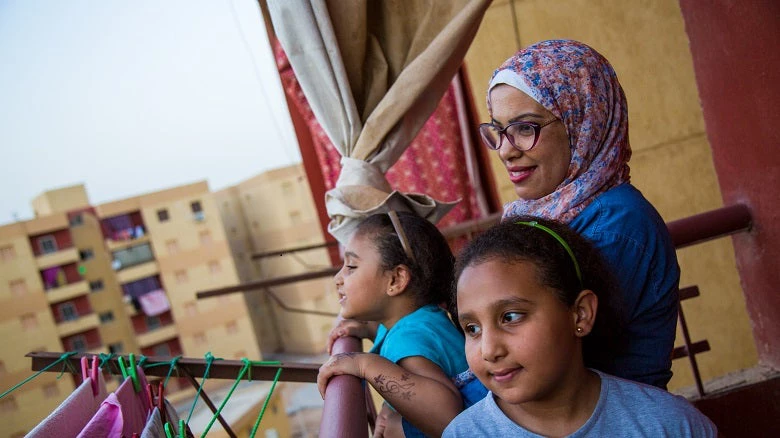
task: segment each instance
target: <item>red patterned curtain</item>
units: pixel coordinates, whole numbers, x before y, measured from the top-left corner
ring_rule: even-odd
[[[464,142],[458,118],[458,106],[453,85],[451,85],[434,112],[402,156],[387,172],[386,177],[394,189],[405,192],[424,193],[436,199],[447,201],[462,200],[437,225],[442,228],[483,216],[477,205],[475,190],[467,172]],[[284,52],[279,43],[274,41],[275,57],[283,86],[289,98],[294,104],[308,126],[321,171],[326,191],[333,188],[339,176],[341,156],[332,144],[316,119],[304,95]]]

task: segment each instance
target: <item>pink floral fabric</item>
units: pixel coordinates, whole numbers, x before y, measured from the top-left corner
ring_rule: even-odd
[[[523,49],[507,60],[495,71],[488,88],[488,108],[491,113],[489,91],[498,84],[508,84],[528,94],[564,123],[570,140],[572,159],[565,179],[553,193],[538,199],[513,201],[504,206],[504,218],[524,214],[534,215],[569,223],[600,194],[630,180],[628,163],[631,153],[628,136],[628,119],[626,98],[615,72],[607,60],[592,48],[580,42],[568,40],[551,40],[541,42]]]

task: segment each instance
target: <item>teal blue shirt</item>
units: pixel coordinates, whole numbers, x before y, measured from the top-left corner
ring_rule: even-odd
[[[468,368],[464,351],[465,338],[456,328],[449,318],[446,312],[436,305],[431,304],[422,307],[403,317],[389,330],[385,326],[380,324],[373,346],[370,352],[375,353],[395,363],[407,357],[418,356],[424,357],[439,366],[448,377],[452,378]],[[404,419],[403,424],[404,431],[407,438],[421,436],[425,436]]]

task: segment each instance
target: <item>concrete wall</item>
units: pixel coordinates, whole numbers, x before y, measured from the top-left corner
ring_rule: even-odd
[[[546,39],[567,38],[583,41],[601,52],[614,66],[628,99],[631,143],[634,154],[630,162],[632,181],[657,208],[667,222],[723,206],[709,143],[705,131],[687,38],[677,0],[629,2],[618,0],[562,0],[554,3],[540,0],[514,0],[515,15],[508,0],[493,2],[465,59],[481,120],[488,120],[485,104],[485,90],[493,70],[518,49],[515,36],[513,18],[516,22],[521,47]],[[723,239],[678,252],[682,273],[681,286],[698,284],[703,295],[683,304],[693,340],[708,339],[713,350],[697,356],[704,381],[756,364],[757,358],[730,240]],[[492,163],[500,196],[504,203],[516,198],[502,164],[494,154]],[[674,388],[694,384],[686,360],[678,360],[673,365],[674,377],[669,387]],[[682,339],[678,332],[678,346]]]
[[[755,225],[752,233],[735,236],[734,240],[741,279],[744,286],[760,358],[767,366],[780,367],[780,301],[776,289],[780,276],[780,230],[777,225],[778,216],[777,199],[778,172],[780,157],[776,149],[780,139],[780,113],[777,103],[780,98],[780,57],[776,45],[780,38],[780,3],[770,0],[744,2],[721,0],[705,5],[689,0],[680,0],[688,34],[710,142],[723,196],[727,203],[744,202],[751,210]]]

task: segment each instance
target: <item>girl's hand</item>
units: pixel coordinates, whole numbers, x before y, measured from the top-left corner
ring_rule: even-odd
[[[375,339],[378,326],[378,323],[374,322],[366,322],[346,319],[344,320],[340,320],[336,326],[331,331],[328,337],[327,344],[328,355],[332,353],[333,344],[338,338],[350,336],[356,337],[360,339]]]
[[[323,399],[324,398],[327,385],[330,378],[339,375],[352,375],[362,379],[364,378],[364,363],[368,356],[376,356],[370,353],[341,353],[331,357],[320,367],[317,382],[318,389]]]

